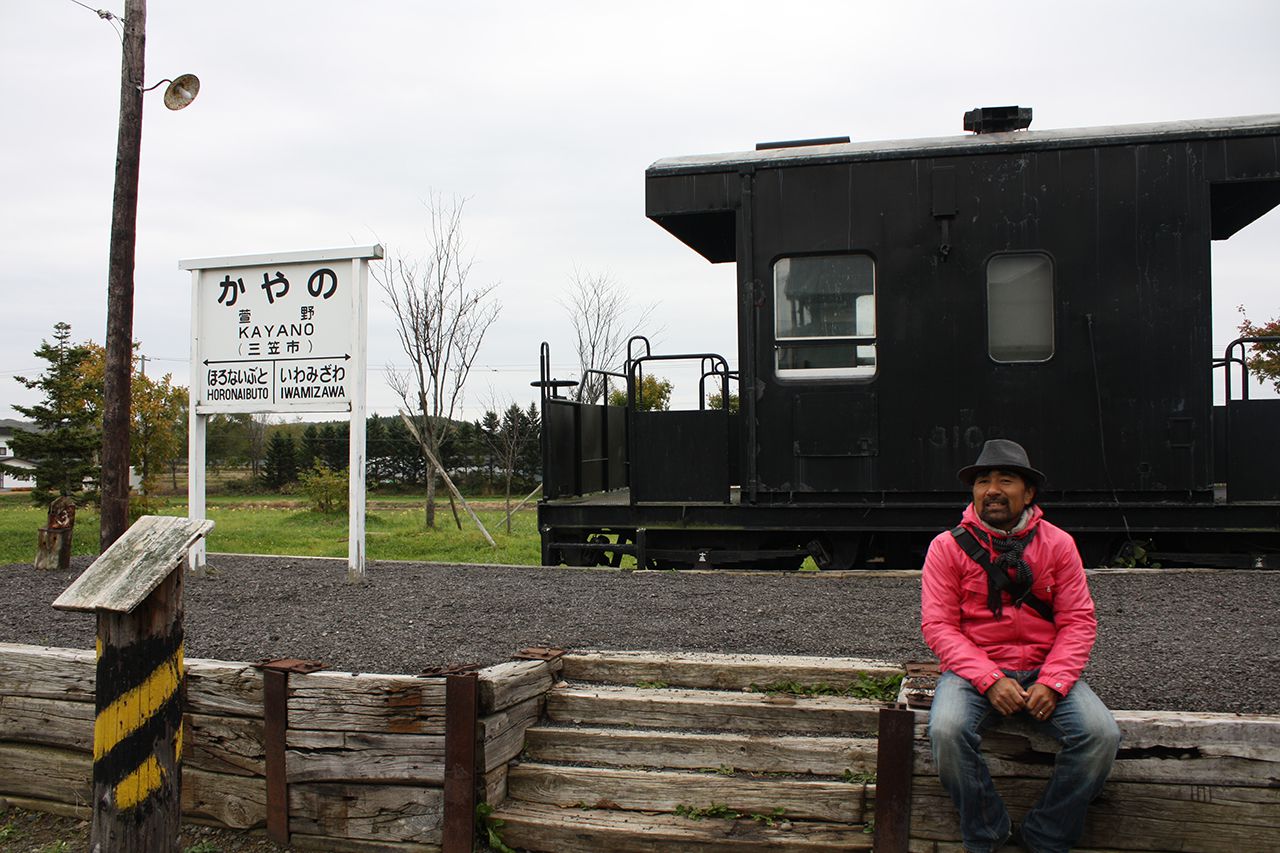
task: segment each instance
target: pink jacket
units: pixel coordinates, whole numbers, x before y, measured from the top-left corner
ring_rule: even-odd
[[[940,668],[966,678],[983,693],[1008,670],[1041,669],[1037,681],[1066,696],[1085,668],[1096,637],[1095,611],[1079,553],[1071,536],[1045,520],[1040,507],[1032,505],[1032,517],[1025,531],[1036,529],[1036,535],[1023,554],[1033,571],[1033,593],[1053,606],[1054,622],[1046,621],[1029,606],[1014,607],[1006,591],[1001,619],[995,619],[988,605],[987,573],[963,551],[949,531],[939,534],[931,544],[924,564],[922,586],[922,626],[924,639],[940,660]],[[972,531],[983,528],[971,503],[964,512],[961,523]]]

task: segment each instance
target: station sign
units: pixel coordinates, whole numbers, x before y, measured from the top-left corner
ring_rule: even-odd
[[[344,250],[188,261],[182,265],[194,272],[192,394],[198,414],[229,413],[350,412],[358,372],[352,361],[363,345],[363,322],[356,322],[365,298],[364,258],[351,256],[380,257],[380,246],[364,250]]]

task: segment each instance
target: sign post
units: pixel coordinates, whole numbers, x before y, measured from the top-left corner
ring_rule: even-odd
[[[210,530],[212,521],[144,515],[99,557],[52,605],[58,609],[97,613],[97,649],[93,759],[93,819],[90,844],[95,851],[178,851],[184,697],[182,566],[188,550]]]
[[[214,414],[332,412],[350,413],[348,579],[363,580],[365,569],[365,497],[368,261],[384,257],[381,245],[363,247],[185,260],[178,266],[192,272],[192,348],[190,399],[189,518],[205,517],[205,447],[208,417]],[[201,573],[207,560],[203,542],[192,551],[190,568]]]

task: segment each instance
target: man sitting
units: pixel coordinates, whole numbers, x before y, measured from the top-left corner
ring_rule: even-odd
[[[939,659],[941,671],[928,725],[933,755],[942,782],[959,812],[965,850],[982,853],[1000,848],[1013,834],[1010,818],[979,749],[983,732],[1002,717],[1023,716],[1062,745],[1047,787],[1020,825],[1019,841],[1026,849],[1042,853],[1066,851],[1081,838],[1087,807],[1102,789],[1113,763],[1121,734],[1109,710],[1081,678],[1096,637],[1096,617],[1080,555],[1071,536],[1045,520],[1034,499],[1046,478],[1030,465],[1025,449],[1013,441],[997,439],[985,443],[976,463],[961,470],[958,477],[973,489],[959,526],[934,538],[925,560],[922,585],[922,627],[925,640]]]

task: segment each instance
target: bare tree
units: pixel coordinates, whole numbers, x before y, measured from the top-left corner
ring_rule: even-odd
[[[401,255],[392,256],[375,275],[397,320],[397,336],[410,364],[405,372],[388,367],[388,383],[401,399],[407,411],[413,412],[420,444],[429,459],[440,460],[440,447],[452,430],[455,413],[462,402],[464,387],[486,332],[497,317],[500,306],[490,298],[496,283],[475,288],[468,281],[474,260],[468,253],[461,226],[465,199],[454,197],[448,201],[434,193],[427,203],[431,223],[426,257],[418,261]],[[439,469],[428,469],[425,520],[427,527],[435,527],[435,498]]]
[[[625,359],[627,341],[650,320],[654,306],[633,309],[623,288],[607,273],[586,273],[576,270],[571,276],[569,290],[562,304],[568,312],[575,331],[580,377],[575,396],[576,401],[592,404],[603,401],[606,384],[604,376],[588,373],[592,370],[619,372]]]

